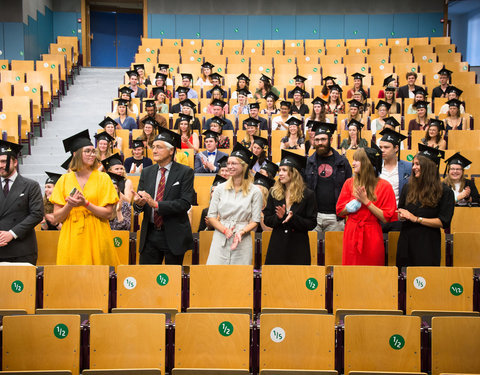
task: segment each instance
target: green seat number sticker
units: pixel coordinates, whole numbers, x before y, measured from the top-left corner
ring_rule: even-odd
[[[411,162],[413,160],[414,156],[410,154],[408,156],[407,154],[406,160]]]
[[[18,293],[22,292],[24,288],[24,284],[19,280],[12,281],[11,288],[14,293]]]
[[[402,349],[405,345],[405,340],[401,335],[397,334],[390,336],[389,343],[390,345],[393,349],[398,350]]]
[[[308,278],[306,281],[306,285],[307,289],[311,290],[315,290],[318,286],[319,284],[317,280],[318,279],[312,278]]]
[[[233,330],[234,330],[232,323],[230,323],[229,321],[225,321],[219,324],[219,333],[223,336],[227,337],[233,334]]]
[[[63,339],[67,337],[69,332],[68,327],[64,324],[57,324],[54,328],[54,335],[59,339]]]
[[[157,283],[161,286],[163,286],[167,285],[169,281],[169,276],[164,273],[162,273],[158,275],[156,279]]]
[[[120,237],[114,237],[113,242],[114,242],[114,246],[118,248],[118,247],[122,246],[123,241],[122,240]]]
[[[156,52],[156,50],[151,50],[151,54],[155,54]]]
[[[2,69],[6,69],[6,65],[5,64],[1,66]]]
[[[146,61],[149,62],[152,60],[149,58],[147,58]]]
[[[462,285],[458,283],[455,283],[451,285],[450,290],[451,294],[455,296],[460,296],[463,292],[463,287]]]

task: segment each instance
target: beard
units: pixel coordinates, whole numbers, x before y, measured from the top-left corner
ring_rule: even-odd
[[[315,147],[316,153],[319,156],[326,156],[330,151],[331,146],[331,142],[330,139],[326,145],[322,144],[318,145]]]

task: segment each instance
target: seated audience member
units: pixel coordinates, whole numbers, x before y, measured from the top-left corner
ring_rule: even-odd
[[[312,101],[313,107],[313,109],[311,114],[309,120],[321,122],[330,122],[330,119],[325,117],[325,107],[327,103],[327,102],[319,97],[317,97]]]
[[[160,129],[165,129],[167,128],[160,127],[156,120],[150,117],[147,117],[141,121],[142,129],[142,133],[139,138],[143,141],[146,149],[146,156],[149,157],[149,152],[152,148],[153,142]]]
[[[280,98],[272,92],[270,92],[264,97],[266,106],[263,110],[259,113],[269,115],[267,116],[272,117],[272,115],[277,114],[279,113],[279,109],[276,106],[276,101]]]
[[[181,149],[193,149],[195,154],[198,152],[200,143],[199,142],[199,137],[197,133],[195,133],[191,127],[190,122],[192,118],[191,116],[183,114],[179,114],[179,120],[178,129],[181,136]]]
[[[152,160],[144,156],[144,149],[145,149],[143,141],[141,139],[137,139],[133,141],[132,148],[132,156],[127,158],[124,163],[125,170],[127,173],[138,174],[142,171],[142,169],[151,165],[152,165]]]
[[[238,93],[240,89],[245,89],[248,93],[248,98],[253,98],[253,95],[250,93],[249,88],[250,79],[244,74],[243,73],[238,76],[237,77],[237,83],[236,90],[231,93],[231,99],[237,99]]]
[[[450,82],[450,79],[453,72],[444,67],[437,73],[439,76],[439,81],[440,85],[436,87],[432,90],[432,99],[437,98],[435,97],[444,98],[448,97],[446,91],[449,86]]]
[[[454,86],[449,86],[446,91],[448,100],[459,100],[460,96],[463,92],[463,91],[459,89]],[[448,112],[449,106],[446,102],[440,109],[439,114],[444,114]],[[459,107],[460,111],[461,114],[465,113],[465,110],[463,102]]]
[[[453,190],[455,198],[455,203],[457,206],[474,205],[478,206],[480,203],[480,197],[475,184],[472,180],[465,178],[464,171],[472,162],[458,152],[445,161],[447,165],[445,175],[444,183],[448,185]]]
[[[352,99],[357,101],[361,103],[361,105],[359,108],[359,113],[362,117],[362,122],[367,123],[370,115],[372,111],[371,110],[371,104],[368,102],[367,97],[367,92],[362,89],[363,90],[356,91],[353,93],[353,97]]]
[[[327,76],[323,78],[323,84],[324,84],[321,91],[321,99],[326,100],[324,101],[328,100],[330,93],[330,87],[337,83],[335,83],[336,77],[328,76]]]
[[[225,96],[226,92],[219,86],[216,86],[210,90],[211,96],[210,94],[211,101],[209,105],[208,105],[206,109],[206,113],[211,114],[213,113],[213,105],[212,103],[216,100],[222,100]],[[228,104],[226,103],[223,107],[223,115],[224,115],[228,114],[229,110],[228,109]]]
[[[134,130],[132,129],[137,129],[137,124],[134,118],[130,116],[129,115],[128,106],[129,102],[121,99],[116,99],[117,103],[118,102],[116,115],[118,115],[119,116],[115,118],[116,123],[118,123],[123,129]]]
[[[347,92],[347,99],[349,99],[353,98],[353,94],[358,91],[362,90],[365,91],[363,87],[363,78],[366,76],[358,72],[351,75],[353,78],[353,87],[349,90]]]
[[[190,99],[198,99],[198,95],[196,91],[192,88],[193,75],[189,73],[181,73],[182,81],[182,86],[188,89],[187,96]],[[177,91],[175,95],[176,98],[179,98],[179,93],[177,88]]]
[[[435,149],[446,150],[446,142],[443,138],[443,132],[445,129],[443,121],[435,119],[430,119],[426,130],[425,137],[421,139],[421,143]]]
[[[370,125],[372,135],[374,135],[379,131],[383,129],[385,122],[385,118],[389,117],[389,110],[391,107],[391,105],[385,101],[381,100],[379,100],[375,108],[376,108],[378,116],[378,117],[373,120],[372,121]]]
[[[126,200],[124,195],[121,192],[121,187],[125,188],[125,183],[127,180],[122,176],[114,173],[108,172],[108,176],[109,175],[114,185],[116,190],[119,197],[119,200],[115,206],[114,217],[109,221],[111,230],[131,230],[131,220],[132,208],[130,203]]]
[[[211,98],[213,97],[216,90],[214,89],[219,88],[220,88],[220,92],[221,96],[215,98],[220,99],[224,99],[228,98],[227,91],[223,90],[222,85],[222,80],[223,76],[215,72],[216,73],[212,73],[210,77],[211,77],[212,85],[215,87],[210,90],[206,92],[206,98]]]
[[[121,129],[121,126],[114,121],[111,117],[106,117],[103,121],[99,123],[100,127],[104,128],[105,132],[115,139],[114,140],[112,144],[112,148],[115,149],[122,150],[123,140],[120,136],[117,136],[116,132],[117,128]]]
[[[145,68],[144,64],[134,64],[133,67],[136,72],[137,72],[138,76],[138,85],[146,87],[149,85],[151,85],[151,81],[150,80],[145,74]]]
[[[291,103],[292,102],[286,101],[281,101],[280,104],[280,115],[272,118],[272,130],[284,130],[288,129],[288,124],[286,123],[292,116],[290,115]]]
[[[206,130],[203,134],[204,137],[203,140],[206,150],[202,152],[195,155],[195,167],[194,169],[195,173],[217,173],[219,169],[218,161],[223,157],[228,155],[227,154],[217,150],[218,140],[218,134],[210,130]]]
[[[360,112],[361,108],[363,107],[362,103],[354,99],[353,99],[348,102],[349,103],[349,107],[348,114],[346,119],[342,120],[341,129],[349,130],[348,129],[351,119],[361,122],[362,120],[362,116]]]
[[[267,158],[268,146],[268,139],[258,136],[254,136],[254,140],[251,149],[253,154],[257,157],[257,161],[253,166],[251,172],[254,173],[258,172],[261,168],[266,162]]]
[[[418,76],[416,72],[411,72],[411,71],[406,73],[406,75],[407,85],[406,85],[399,87],[397,94],[398,97],[403,99],[408,98],[414,98],[415,96],[414,92],[422,87],[416,85],[415,83],[417,79]]]
[[[446,130],[458,130],[467,129],[466,119],[460,115],[460,107],[462,106],[462,102],[456,99],[452,99],[446,103],[449,107],[447,112],[447,116],[445,119]]]
[[[243,126],[246,130],[246,133],[244,139],[240,141],[243,146],[248,149],[252,149],[251,148],[254,142],[254,136],[260,136],[260,131],[259,127],[260,121],[251,117],[249,117],[243,121]]]
[[[158,66],[158,72],[165,75],[167,77],[165,81],[165,84],[168,86],[173,86],[173,81],[170,77],[170,71],[173,71],[174,69],[173,67],[171,68],[170,69],[169,64],[161,63],[159,63]]]
[[[310,94],[306,91],[305,82],[308,79],[300,75],[298,75],[293,78],[295,82],[295,86],[305,91],[303,98],[305,99],[309,99],[310,98]],[[287,98],[291,99],[294,98],[294,92],[295,88],[291,90],[290,90],[287,95]]]
[[[345,112],[345,107],[344,103],[341,98],[341,94],[343,90],[337,84],[333,84],[335,85],[330,86],[330,93],[327,101],[327,105],[325,106],[327,115],[328,114],[336,114],[334,115],[346,113]]]
[[[187,96],[189,89],[185,87],[181,86],[178,86],[176,90],[176,96],[179,100],[179,103],[172,105],[171,109],[171,113],[180,113],[182,108],[181,103],[187,99],[188,99]]]
[[[417,112],[417,116],[416,119],[411,119],[408,126],[408,130],[409,134],[412,130],[426,130],[428,123],[427,107],[429,103],[424,101],[419,101],[413,104]]]
[[[131,95],[132,98],[138,98],[142,99],[146,97],[146,90],[141,88],[138,86],[139,82],[139,78],[138,73],[136,70],[131,70],[126,72],[129,78],[129,88],[132,90]]]
[[[302,120],[296,118],[292,116],[287,122],[288,126],[287,135],[281,139],[280,149],[305,149],[305,139],[303,135],[302,126],[303,124]]]
[[[62,175],[57,173],[49,172],[45,172],[48,177],[45,182],[45,190],[43,199],[44,207],[44,216],[42,222],[40,223],[41,227],[41,230],[61,230],[62,223],[55,222],[53,214],[54,205],[49,200],[52,194],[55,185],[59,179]]]
[[[165,93],[163,88],[159,87],[153,87],[152,90],[153,97],[155,104],[155,109],[157,113],[169,113],[169,107],[167,103],[166,102],[167,97]]]
[[[402,108],[401,103],[397,102],[396,99],[396,88],[391,86],[387,86],[385,89],[384,94],[384,101],[390,105],[389,113],[392,114],[401,114],[402,112]]]
[[[201,66],[201,73],[196,83],[196,86],[198,86],[202,88],[205,86],[210,86],[213,84],[210,82],[210,78],[209,78],[212,73],[212,69],[214,65],[208,62],[204,62]]]
[[[123,158],[120,154],[116,153],[108,158],[101,161],[104,168],[105,172],[115,174],[124,178],[124,180],[119,187],[120,194],[120,198],[128,202],[132,202],[133,198],[133,185],[132,180],[126,179],[127,175],[123,163]]]
[[[155,78],[155,85],[150,93],[149,97],[152,98],[154,97],[154,93],[153,89],[157,88],[157,89],[162,89],[167,99],[172,99],[172,93],[167,87],[168,75],[160,72],[157,72]],[[168,85],[173,86],[173,82]]]
[[[407,114],[417,114],[414,104],[419,101],[426,101],[427,96],[427,92],[424,88],[419,88],[414,91],[414,103],[410,104],[407,110]],[[428,104],[427,107],[427,113],[428,115],[432,114],[432,112],[430,104]]]
[[[249,114],[248,96],[250,93],[248,90],[244,89],[238,89],[237,92],[237,104],[236,104],[232,107],[231,114],[234,114],[237,118],[239,114]]]
[[[309,109],[307,105],[304,104],[304,98],[307,93],[302,89],[298,87],[297,87],[292,90],[293,94],[293,102],[291,108],[291,114],[300,114],[302,117],[309,113]]]
[[[361,130],[363,127],[362,123],[352,118],[348,124],[348,138],[343,140],[340,146],[343,155],[345,155],[347,150],[352,149],[350,150],[355,150],[359,148],[363,148],[368,147],[367,141],[361,137]]]
[[[262,191],[263,203],[262,209],[264,209],[267,203],[268,195],[270,190],[273,186],[275,184],[275,180],[269,178],[261,173],[257,172],[254,176],[254,180],[253,184]],[[257,228],[255,232],[260,233],[264,231],[270,231],[273,229],[264,224],[264,215],[262,211],[260,224]]]
[[[138,116],[139,112],[139,110],[138,106],[134,103],[133,103],[131,99],[131,94],[134,92],[127,86],[122,86],[124,87],[120,87],[118,91],[119,99],[122,99],[128,102],[128,108],[129,112],[134,113]],[[113,108],[114,113],[117,109],[117,103],[116,101]]]
[[[279,97],[281,96],[280,91],[276,88],[272,86],[271,82],[271,78],[263,74],[262,75],[261,77],[260,77],[257,90],[255,91],[254,98],[257,99],[261,99],[265,97],[268,92],[272,92]]]
[[[219,169],[217,173],[219,175],[226,179],[228,179],[230,175],[228,169],[227,164],[228,160],[228,156],[225,156],[217,160],[218,161]]]
[[[250,117],[255,119],[259,121],[259,126],[260,130],[268,130],[268,123],[267,119],[263,118],[264,117],[259,116],[260,104],[255,102],[256,103],[250,103],[249,105],[249,109]]]
[[[193,130],[198,130],[198,132],[201,128],[201,125],[199,119],[195,116],[196,110],[196,104],[189,99],[186,99],[179,103],[181,107],[181,111],[180,114],[187,115],[191,117],[190,122],[189,120],[190,125]],[[173,127],[176,131],[178,129],[180,116],[176,120]]]
[[[104,171],[103,166],[101,162],[113,154],[113,150],[112,145],[114,138],[104,131],[100,133],[95,134],[94,137],[96,140],[96,147],[95,151],[97,160],[100,162],[98,168],[100,171]]]
[[[396,92],[396,97],[398,97],[398,91],[397,93],[398,87],[398,82],[396,78],[391,74],[384,79],[383,84],[384,89],[379,90],[377,97],[380,99],[386,98],[386,92],[387,88],[393,88]]]
[[[225,124],[223,128],[225,130],[234,130],[233,124],[232,123],[229,119],[224,117],[224,113],[223,109],[226,104],[227,103],[219,99],[215,99],[211,102],[212,110],[212,114],[215,116],[223,118],[225,120]],[[210,128],[211,118],[210,118],[205,121],[203,128],[205,130]]]
[[[223,127],[226,123],[227,122],[223,119],[219,117],[216,116],[211,119],[210,126],[210,130],[218,134],[218,143],[217,148],[220,149],[229,149],[230,147],[230,139],[229,137],[222,134],[223,132]]]
[[[166,118],[156,111],[156,105],[154,99],[145,99],[144,102],[145,112],[146,110],[146,115],[140,120],[139,125],[139,129],[142,129],[143,125],[143,120],[147,118],[147,117],[154,118],[161,127],[168,128],[168,124]]]
[[[276,176],[279,169],[279,166],[268,159],[266,159],[263,165],[260,169],[259,172],[269,178],[274,179]]]

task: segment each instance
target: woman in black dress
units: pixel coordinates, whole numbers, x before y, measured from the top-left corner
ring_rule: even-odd
[[[444,158],[444,151],[418,144],[419,152],[413,160],[412,173],[409,181],[403,188],[399,199],[398,210],[399,220],[403,221],[397,248],[397,257],[396,262],[398,267],[417,266],[439,266],[441,261],[441,233],[440,228],[449,228],[454,210],[454,195],[452,190],[446,185],[441,182],[438,169],[440,158]]]
[[[278,264],[287,265],[291,264],[302,265],[310,265],[311,261],[308,231],[313,230],[317,224],[317,211],[314,192],[306,187],[301,172],[306,166],[306,157],[282,150],[278,180],[270,191],[264,212],[264,224],[273,229],[267,252],[265,264]]]

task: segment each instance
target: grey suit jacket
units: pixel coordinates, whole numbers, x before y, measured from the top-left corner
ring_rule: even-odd
[[[18,237],[5,246],[0,248],[0,259],[10,258],[31,255],[37,253],[37,245],[34,227],[42,221],[44,213],[44,209],[43,200],[39,184],[35,181],[25,178],[18,174],[6,198],[2,192],[0,192],[0,230],[5,231],[12,230]]]
[[[190,209],[193,198],[194,191],[193,187],[194,173],[192,169],[179,163],[173,162],[165,184],[165,189],[163,200],[159,202],[158,212],[163,218],[163,222],[167,244],[171,252],[176,255],[184,254],[188,250],[193,248],[193,239],[192,232],[187,212]],[[156,178],[159,168],[157,163],[142,170],[137,191],[145,191],[155,199]],[[135,211],[144,211],[144,217],[142,223],[139,250],[141,253],[144,249],[153,212],[152,208],[147,204],[142,208],[135,205]]]

